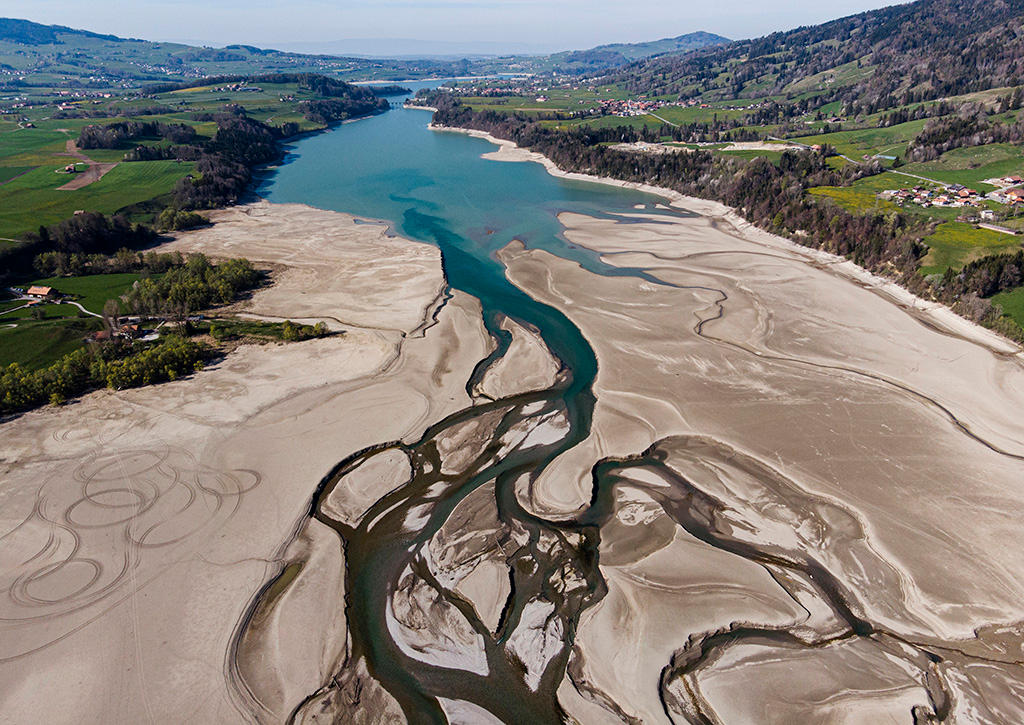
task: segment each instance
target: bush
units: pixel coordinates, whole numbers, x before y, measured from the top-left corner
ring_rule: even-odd
[[[315,325],[301,325],[288,320],[283,323],[282,328],[282,336],[284,340],[291,341],[301,341],[314,338],[326,337],[329,333],[327,326],[323,321],[319,322]]]
[[[161,212],[158,219],[158,228],[167,231],[177,231],[190,229],[209,224],[209,219],[195,212],[183,211],[168,207]]]
[[[47,403],[60,404],[72,397],[102,386],[119,389],[141,386],[175,379],[201,369],[210,352],[209,348],[193,341],[171,335],[155,345],[114,341],[94,349],[80,349],[68,354],[45,369],[30,372],[15,362],[0,371],[0,412],[9,413],[27,410]]]

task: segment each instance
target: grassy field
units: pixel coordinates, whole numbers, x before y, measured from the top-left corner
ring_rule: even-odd
[[[960,269],[966,262],[992,254],[1016,251],[1021,248],[1022,238],[986,229],[977,229],[968,224],[956,222],[948,222],[939,226],[933,234],[923,240],[930,247],[930,251],[923,261],[921,272],[926,275],[944,272],[948,268]]]
[[[16,310],[0,314],[0,324],[7,324],[24,320],[36,319],[37,314],[40,319],[66,319],[86,316],[77,307],[67,304],[45,304]]]
[[[118,273],[69,277],[57,277],[33,281],[32,285],[50,286],[64,294],[75,296],[77,301],[88,310],[100,314],[106,301],[120,297],[137,281],[142,279],[143,275],[134,273]],[[154,275],[155,279],[160,275]]]
[[[921,186],[928,187],[929,183],[891,171],[887,171],[880,174],[859,179],[848,187],[816,187],[809,190],[812,195],[830,198],[843,207],[855,213],[877,212],[882,213],[900,211],[907,214],[924,216],[939,221],[952,221],[965,212],[964,208],[936,207],[924,208],[914,204],[906,204],[901,207],[892,202],[879,199],[877,195],[883,191]]]
[[[935,161],[905,165],[900,171],[921,175],[951,184],[955,183],[973,187],[980,186],[979,182],[985,179],[995,178],[1024,172],[1024,150],[1014,144],[992,144],[978,147],[955,149],[944,154]],[[983,187],[978,191],[991,191],[993,187]]]
[[[76,307],[68,304],[48,304],[26,309],[4,312],[25,303],[18,301],[5,301],[0,304],[0,366],[16,362],[31,368],[45,367],[83,344],[83,339],[88,333],[103,328],[102,320],[87,316]],[[85,309],[100,314],[107,299],[116,299],[129,289],[143,275],[131,273],[37,279],[32,284],[51,286],[65,294],[75,296]]]
[[[69,180],[67,175],[54,173],[60,161],[38,168],[0,186],[0,238],[18,238],[27,232],[36,230],[42,224],[52,224],[71,217],[76,210],[97,211],[110,214],[130,206],[171,192],[178,180],[194,171],[194,164],[171,161],[155,161],[124,163],[120,164],[99,180],[81,189],[66,191],[57,189]]]
[[[1011,291],[1001,293],[992,297],[992,302],[1001,306],[1005,315],[1011,318],[1020,326],[1024,328],[1024,286]]]
[[[1,185],[35,168],[31,166],[12,166],[10,167],[0,166],[0,185]]]
[[[757,158],[766,158],[774,163],[778,163],[782,156],[783,152],[779,151],[743,150],[719,150],[714,152],[726,156],[751,160]]]
[[[844,208],[852,212],[859,213],[877,212],[882,213],[900,211],[899,207],[892,202],[879,199],[877,195],[884,190],[901,188],[907,184],[908,179],[888,172],[879,175],[863,178],[848,187],[816,187],[808,190],[813,196],[831,199]]]
[[[94,318],[63,320],[23,321],[14,328],[5,327],[0,316],[0,366],[5,366],[15,362],[31,369],[44,367],[81,346],[86,335],[102,328],[102,321]]]
[[[809,145],[822,144],[831,144],[842,154],[859,161],[864,156],[884,155],[889,156],[904,156],[909,142],[923,130],[926,120],[919,120],[884,128],[872,128],[800,137],[791,140]]]
[[[879,199],[877,195],[880,191],[907,187],[921,182],[889,171],[878,175],[861,179],[848,187],[818,187],[808,190],[812,196],[830,199],[845,209],[858,214],[900,212],[927,217],[942,222],[933,234],[924,239],[931,250],[923,261],[922,274],[942,273],[948,268],[960,269],[966,262],[985,256],[1020,249],[1022,238],[954,221],[965,209],[932,207],[926,209],[911,203],[901,207],[892,202]]]

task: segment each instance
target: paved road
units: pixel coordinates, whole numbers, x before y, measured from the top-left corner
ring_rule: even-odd
[[[649,113],[647,114],[673,127],[679,127],[678,124],[672,122],[654,113]]]
[[[86,309],[79,303],[74,301],[65,300],[60,303],[64,304],[68,304],[76,307],[87,315],[98,318],[102,319],[102,315],[92,312]]]
[[[102,315],[93,312],[83,307],[80,303],[69,300],[62,300],[62,301],[50,303],[53,304],[67,304],[76,307],[82,312],[89,316],[102,319]],[[36,301],[35,298],[29,297],[25,295],[18,295],[18,299],[25,300],[26,304],[19,307],[8,310],[3,313],[4,314],[29,307],[29,302]]]
[[[945,182],[914,174],[893,169],[888,169],[890,172],[901,175],[935,184],[947,189],[949,184]],[[791,140],[781,139],[773,136],[769,136],[769,140],[782,141],[793,144],[805,149],[810,149],[813,147]],[[842,154],[836,154],[851,163],[861,163],[849,157]]]

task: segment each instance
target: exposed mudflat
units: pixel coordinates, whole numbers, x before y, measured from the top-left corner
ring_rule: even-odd
[[[306,527],[306,514],[317,483],[344,456],[384,440],[419,436],[428,424],[469,403],[464,384],[489,347],[476,302],[461,294],[446,298],[439,252],[433,247],[385,237],[380,226],[358,225],[348,216],[306,208],[260,204],[215,213],[217,226],[186,234],[167,248],[201,250],[216,256],[246,255],[258,263],[285,265],[272,288],[259,291],[248,304],[251,313],[272,318],[332,318],[345,334],[303,343],[242,347],[217,364],[187,379],[139,390],[96,392],[65,407],[40,409],[0,425],[0,677],[3,720],[11,722],[226,722],[252,720],[262,707],[239,683],[250,670],[232,660],[236,636],[256,591],[294,558],[313,557],[294,580],[315,589],[320,600],[342,605],[341,544],[333,531]],[[344,621],[323,619],[331,609],[305,611],[308,623],[323,622],[322,632],[308,626],[293,637],[265,644],[288,663],[273,681],[258,682],[295,706],[332,666],[345,642]],[[281,549],[300,528],[296,541]]]
[[[1018,544],[1024,505],[1024,363],[1018,348],[845,263],[750,228],[721,206],[674,197],[692,217],[646,211],[596,217],[562,214],[567,241],[601,255],[581,264],[513,242],[476,297],[446,288],[438,249],[387,236],[384,226],[297,205],[254,204],[214,213],[214,227],[182,235],[165,248],[249,258],[273,269],[273,282],[234,311],[268,319],[328,320],[339,335],[306,343],[244,347],[190,379],[135,391],[94,393],[71,405],[37,411],[0,425],[0,706],[12,722],[697,723],[1024,722],[1024,554]],[[488,157],[506,161],[539,160],[506,144]]]
[[[1024,643],[1018,623],[1024,620],[1024,554],[1014,544],[1024,512],[1024,370],[1020,357],[983,331],[896,304],[880,286],[847,280],[828,266],[765,235],[745,234],[724,217],[671,220],[633,216],[628,224],[563,214],[569,240],[601,252],[610,264],[643,269],[666,285],[632,277],[599,277],[547,253],[512,247],[502,254],[513,282],[566,313],[594,345],[599,363],[591,438],[563,455],[519,494],[520,503],[541,516],[570,519],[591,505],[594,467],[600,460],[614,493],[613,515],[601,527],[601,568],[609,593],[582,616],[561,697],[568,712],[588,723],[601,716],[667,723],[667,714],[697,722],[837,722],[912,721],[912,709],[978,721],[1024,718],[1018,695],[976,682],[954,696],[969,670],[990,666],[992,676],[1020,679]]]

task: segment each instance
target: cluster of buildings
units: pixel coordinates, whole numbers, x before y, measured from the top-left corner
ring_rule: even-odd
[[[248,85],[246,81],[210,88],[210,92],[261,92],[264,90],[261,87]]]
[[[642,116],[668,106],[679,106],[681,103],[655,100],[639,99],[635,100],[603,99],[598,101],[600,110],[602,114],[626,117],[633,116]]]
[[[918,186],[911,189],[889,190],[884,191],[879,194],[880,198],[893,201],[899,205],[911,203],[927,208],[932,206],[953,208],[972,207],[980,207],[983,202],[983,196],[976,191],[958,184],[954,184],[944,188],[933,188]]]
[[[1000,187],[998,190],[989,194],[989,198],[1000,203],[1016,206],[1024,203],[1024,188],[1020,185],[1024,184],[1024,178],[1018,175],[1008,175],[991,181]]]
[[[102,330],[92,333],[85,338],[85,342],[103,342],[118,338],[129,340],[135,340],[145,334],[145,331],[141,330],[139,324],[130,322],[112,328]]]

